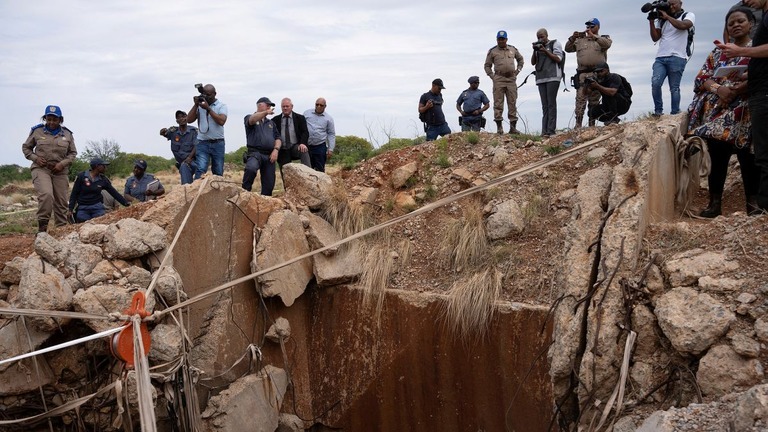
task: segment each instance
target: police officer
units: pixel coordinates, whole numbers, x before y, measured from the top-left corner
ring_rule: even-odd
[[[175,158],[177,167],[181,177],[181,184],[183,185],[192,183],[197,167],[195,159],[196,155],[197,128],[187,123],[187,113],[181,110],[177,110],[175,116],[178,127],[174,126],[167,128],[162,128],[159,133],[171,142],[171,150]]]
[[[445,116],[442,110],[443,100],[441,90],[445,88],[442,79],[437,78],[432,81],[431,90],[421,95],[418,106],[419,117],[425,123],[426,141],[435,141],[438,137],[448,135],[452,132],[445,119]]]
[[[457,100],[456,109],[461,113],[461,123],[462,131],[479,131],[482,126],[482,113],[490,108],[490,102],[485,93],[479,89],[479,76],[471,76],[468,80],[470,86],[467,90],[463,91]]]
[[[159,180],[155,178],[153,174],[146,173],[147,163],[143,158],[135,161],[133,171],[133,175],[129,177],[126,181],[124,189],[124,196],[128,202],[135,200],[143,202],[164,194],[165,190]]]
[[[575,31],[568,40],[564,48],[566,52],[576,52],[577,68],[577,73],[573,80],[573,85],[577,88],[575,108],[575,128],[581,128],[585,109],[587,105],[591,109],[600,103],[600,93],[591,90],[584,82],[587,77],[595,78],[594,69],[596,65],[607,61],[607,50],[612,46],[612,41],[608,35],[599,35],[600,21],[595,17],[584,23],[587,29],[583,32]],[[588,125],[592,126],[596,125],[594,119],[590,119]]]
[[[247,142],[247,152],[245,156],[245,166],[242,183],[242,188],[250,192],[257,173],[260,173],[261,181],[261,195],[271,196],[275,185],[276,171],[275,164],[282,146],[279,133],[273,122],[266,117],[273,114],[275,105],[268,97],[261,97],[257,102],[257,111],[244,117]]]
[[[38,203],[37,219],[39,232],[46,232],[53,211],[56,226],[61,226],[67,224],[67,201],[69,189],[68,174],[68,169],[74,160],[77,154],[72,132],[62,125],[64,120],[60,106],[48,105],[42,118],[44,123],[32,127],[29,136],[22,146],[24,157],[32,161],[31,170],[33,184],[37,193]]]
[[[497,133],[503,134],[502,120],[504,97],[507,97],[508,116],[510,123],[510,134],[519,134],[516,125],[518,120],[516,106],[517,92],[516,77],[524,67],[524,58],[514,46],[507,45],[508,36],[506,31],[500,30],[497,34],[497,45],[488,50],[484,67],[486,74],[493,80],[494,114],[494,120],[497,126]]]

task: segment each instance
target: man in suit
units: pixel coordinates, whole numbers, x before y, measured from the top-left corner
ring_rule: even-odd
[[[283,98],[281,102],[281,114],[272,118],[272,120],[280,134],[281,139],[283,143],[278,155],[277,162],[281,166],[294,160],[300,160],[302,164],[311,167],[307,144],[309,135],[306,119],[303,115],[293,112],[293,105],[290,98]]]

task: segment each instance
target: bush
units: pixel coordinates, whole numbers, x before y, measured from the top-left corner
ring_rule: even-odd
[[[370,157],[374,149],[370,142],[362,138],[355,136],[341,136],[336,138],[336,144],[334,150],[334,156],[332,160],[335,163],[340,163],[344,168],[352,167],[361,161]]]
[[[31,170],[27,167],[22,167],[14,164],[12,165],[4,165],[0,166],[0,187],[13,182],[30,181],[31,179]]]
[[[226,163],[235,165],[239,167],[244,167],[243,159],[243,155],[247,150],[247,146],[243,146],[232,152],[225,154],[224,161]]]

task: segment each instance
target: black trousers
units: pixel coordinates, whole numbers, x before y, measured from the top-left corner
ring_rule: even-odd
[[[760,176],[760,170],[755,163],[755,156],[746,148],[739,149],[728,143],[719,140],[709,139],[707,143],[711,161],[711,170],[708,178],[708,182],[710,194],[722,194],[724,190],[724,186],[727,175],[730,158],[735,153],[739,162],[745,197],[749,197],[757,195]]]
[[[588,114],[589,118],[606,123],[618,122],[618,117],[628,112],[631,102],[621,95],[617,93],[616,95],[610,96],[602,95],[601,102],[600,104],[590,109]]]

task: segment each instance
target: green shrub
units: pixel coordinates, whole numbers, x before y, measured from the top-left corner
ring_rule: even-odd
[[[330,162],[341,164],[343,168],[348,169],[355,166],[359,162],[370,157],[374,150],[372,144],[365,139],[355,136],[338,136],[336,140],[333,157]]]
[[[31,171],[29,167],[22,167],[14,164],[12,165],[4,165],[0,166],[0,187],[13,182],[31,181]]]
[[[247,150],[247,146],[243,146],[231,152],[225,154],[225,158],[224,159],[225,163],[232,164],[240,167],[244,166],[243,159],[242,161],[243,155]]]
[[[479,138],[480,138],[478,133],[473,131],[469,131],[471,132],[466,133],[466,139],[467,143],[472,144],[476,144],[479,142]]]

